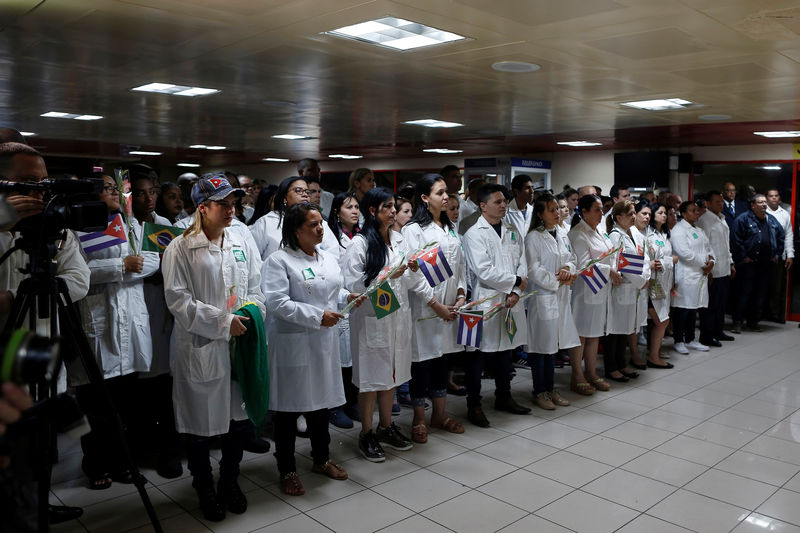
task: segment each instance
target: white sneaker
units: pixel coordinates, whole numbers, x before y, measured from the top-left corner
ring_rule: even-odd
[[[709,351],[709,347],[700,343],[700,342],[695,340],[687,344],[686,347],[695,350],[705,352]]]
[[[673,349],[677,352],[681,354],[687,355],[689,352],[685,344],[683,343],[675,343]]]
[[[306,418],[302,415],[301,415],[297,418],[296,425],[297,431],[300,433],[304,433],[308,430]]]

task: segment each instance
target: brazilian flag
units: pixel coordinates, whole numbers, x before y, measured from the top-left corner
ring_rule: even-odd
[[[505,322],[505,328],[510,342],[512,342],[517,332],[517,326],[511,309],[509,309],[506,315]]]
[[[370,299],[376,314],[377,319],[380,319],[394,312],[400,308],[396,295],[394,294],[387,281],[380,285],[377,290],[370,295]]]
[[[144,251],[148,251],[162,253],[173,239],[183,233],[185,230],[181,228],[156,224],[145,222],[142,249]]]

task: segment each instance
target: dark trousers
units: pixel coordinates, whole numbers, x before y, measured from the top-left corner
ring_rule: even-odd
[[[531,367],[533,382],[533,394],[537,395],[544,392],[551,392],[554,388],[554,362],[555,354],[529,354],[528,360]]]
[[[673,310],[673,337],[675,343],[689,343],[695,340],[695,331],[696,309],[688,309],[676,307]]]
[[[344,390],[346,402],[344,403],[347,405],[357,405],[359,390],[352,382],[353,368],[352,367],[342,367],[341,371],[342,375]]]
[[[467,408],[480,407],[481,403],[481,377],[484,369],[485,359],[488,359],[489,365],[493,369],[495,381],[495,399],[505,399],[511,397],[510,386],[512,367],[511,350],[485,353],[477,350],[464,352],[465,382],[467,393]]]
[[[140,402],[140,410],[135,429],[136,435],[133,440],[137,441],[137,447],[144,448],[153,447],[158,450],[160,460],[176,458],[180,455],[180,436],[175,427],[172,393],[173,377],[167,373],[154,377],[144,378],[140,375],[136,383],[136,396]]]
[[[296,421],[301,414],[305,416],[311,445],[311,454],[315,464],[323,464],[329,460],[329,446],[330,442],[328,409],[315,410],[317,411],[303,413],[295,412],[275,412],[273,418],[273,436],[275,444],[275,453],[278,469],[281,476],[291,472],[296,472],[295,449],[295,441],[297,432]]]
[[[446,397],[447,392],[448,374],[449,370],[446,358],[442,356],[432,359],[416,362],[412,362],[411,369],[410,393],[413,405],[424,406],[426,397],[437,398]]]
[[[625,354],[625,350],[628,344],[628,335],[624,334],[609,334],[602,338],[603,348],[604,371],[607,376],[611,372],[623,370],[626,366]]]
[[[92,479],[108,474],[120,473],[127,469],[118,439],[116,422],[111,413],[103,394],[90,384],[75,387],[77,401],[80,408],[85,414],[91,427],[91,432],[81,438],[81,447],[84,455],[82,465],[85,474]],[[106,379],[104,383],[110,394],[113,406],[119,414],[124,425],[128,426],[134,418],[134,398],[136,398],[137,374],[128,375]],[[136,450],[132,449],[132,455],[136,456]],[[127,438],[127,431],[123,437]]]
[[[772,263],[768,261],[757,261],[748,263],[741,263],[736,266],[739,291],[737,305],[733,318],[736,323],[746,320],[749,325],[757,324],[761,316],[769,287]]]
[[[769,300],[763,314],[771,320],[784,321],[786,312],[787,302],[787,271],[785,267],[785,260],[781,260],[776,263],[771,263],[771,281],[769,291]]]
[[[252,432],[252,423],[248,420],[235,421],[231,420],[228,433],[221,435],[220,481],[224,483],[237,481],[239,473],[239,465],[242,459],[244,442]],[[187,459],[188,467],[196,484],[203,485],[213,483],[212,470],[210,460],[210,448],[213,437],[209,437],[186,434]]]
[[[699,309],[700,321],[700,341],[702,342],[720,338],[723,334],[725,307],[728,297],[730,286],[730,276],[723,276],[725,277],[712,278],[709,284],[709,298],[708,307]]]

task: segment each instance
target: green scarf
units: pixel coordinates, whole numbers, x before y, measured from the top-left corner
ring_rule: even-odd
[[[268,354],[263,319],[258,307],[255,303],[249,302],[239,308],[234,314],[249,318],[246,325],[247,329],[246,334],[234,338],[232,351],[234,369],[241,391],[247,415],[257,428],[261,427],[264,423],[269,406],[269,387]]]

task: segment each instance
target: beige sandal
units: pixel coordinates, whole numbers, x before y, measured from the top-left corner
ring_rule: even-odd
[[[418,443],[427,443],[427,429],[425,423],[420,423],[422,424],[413,425],[411,431],[411,438],[413,442]]]

